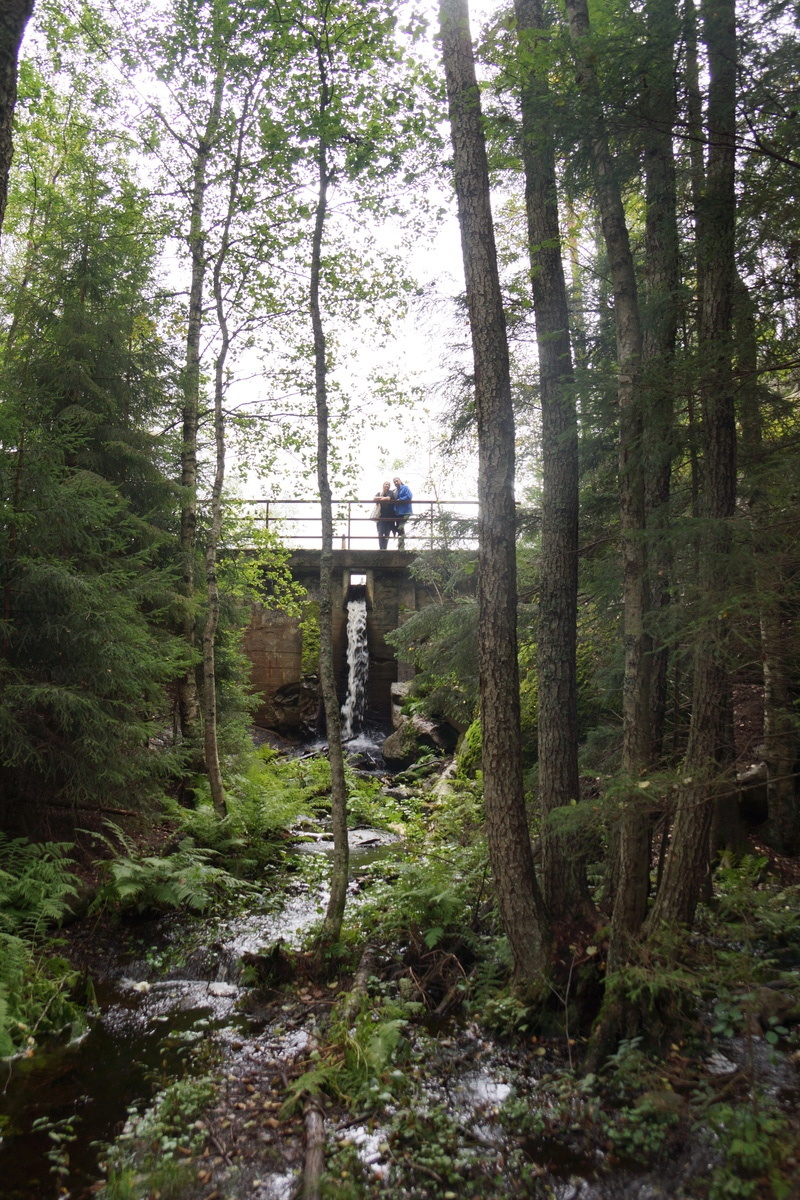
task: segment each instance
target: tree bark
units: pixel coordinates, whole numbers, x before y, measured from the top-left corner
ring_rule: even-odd
[[[203,724],[205,763],[214,809],[221,818],[227,811],[218,747],[215,654],[215,642],[220,610],[220,597],[217,572],[217,554],[222,525],[222,495],[225,472],[225,422],[223,408],[225,385],[224,373],[230,342],[228,323],[224,305],[222,275],[230,245],[230,229],[237,202],[242,163],[243,147],[249,104],[245,101],[238,125],[236,150],[231,172],[227,207],[219,247],[214,260],[213,287],[216,314],[220,335],[220,345],[215,361],[214,420],[216,463],[211,499],[211,520],[206,549],[206,578],[208,609],[203,635]]]
[[[672,557],[669,539],[671,470],[674,453],[674,365],[678,323],[678,294],[680,277],[676,179],[673,136],[677,105],[675,82],[675,46],[679,30],[672,0],[648,0],[645,10],[648,41],[644,83],[645,103],[645,305],[643,325],[643,379],[646,392],[645,449],[645,486],[650,616],[650,762],[656,768],[663,752],[669,658],[667,643]]]
[[[608,141],[595,65],[587,46],[590,29],[587,0],[566,0],[566,10],[575,57],[577,79],[587,108],[586,140],[613,288],[617,354],[619,425],[619,483],[623,589],[623,634],[624,648],[622,769],[632,780],[649,766],[649,649],[645,626],[649,605],[645,526],[643,439],[644,414],[641,374],[642,334],[636,277],[622,198]],[[620,815],[616,890],[609,967],[620,961],[628,935],[636,931],[645,917],[649,879],[650,820],[641,805],[641,792],[632,788]]]
[[[34,7],[34,0],[5,0],[0,9],[0,234],[2,230],[7,199],[8,184],[13,153],[12,128],[17,95],[18,55],[25,29]]]
[[[183,408],[183,431],[181,453],[181,519],[182,591],[184,599],[183,635],[192,656],[196,653],[195,604],[195,569],[197,522],[197,440],[199,417],[200,368],[200,344],[203,310],[203,297],[206,268],[204,218],[208,163],[214,146],[220,119],[225,77],[224,63],[220,62],[216,72],[213,95],[205,128],[198,142],[194,160],[190,223],[188,241],[192,261],[189,300],[185,364],[182,376]],[[202,770],[202,716],[193,662],[178,683],[179,716],[182,738],[189,751],[191,769]]]
[[[786,538],[771,531],[773,510],[768,498],[768,485],[761,476],[765,466],[758,366],[758,346],[752,300],[744,282],[737,278],[734,311],[739,426],[741,430],[742,466],[751,526],[753,567],[760,608],[760,632],[764,693],[763,758],[767,766],[768,827],[765,839],[781,853],[795,854],[800,846],[800,806],[798,802],[796,769],[799,727],[793,709],[791,666],[796,657],[796,622],[792,606],[784,598],[791,593],[786,575],[796,573],[796,563],[786,561]]]
[[[534,868],[523,789],[516,626],[516,557],[514,483],[515,448],[508,351],[492,221],[487,160],[466,0],[440,0],[439,12],[454,160],[454,171],[473,351],[479,452],[478,658],[479,662],[486,827],[499,910],[513,955],[518,983],[533,983],[546,967],[544,909]]]
[[[536,47],[536,35],[547,28],[541,0],[515,0],[521,79],[522,141],[528,238],[538,354],[542,420],[542,508],[541,563],[537,646],[539,795],[542,815],[542,883],[545,901],[551,915],[573,914],[590,903],[585,868],[576,839],[556,835],[548,819],[553,811],[579,800],[576,640],[578,574],[578,444],[567,294],[561,250],[553,133],[541,118],[549,93],[547,81],[528,62]]]
[[[320,649],[319,653],[320,685],[326,722],[332,793],[332,825],[334,848],[331,878],[331,890],[321,937],[322,945],[331,944],[339,939],[344,914],[349,873],[349,849],[347,829],[347,799],[341,731],[341,715],[336,685],[333,655],[333,527],[331,493],[328,469],[328,421],[326,345],[322,321],[320,298],[321,257],[330,179],[325,136],[325,124],[332,97],[324,51],[318,42],[317,51],[320,84],[319,103],[320,130],[317,151],[318,196],[313,235],[310,286],[310,308],[313,331],[317,425],[317,472],[321,509],[322,543],[320,563],[319,611]]]
[[[708,110],[708,161],[705,190],[698,214],[698,266],[702,292],[700,340],[706,531],[702,541],[699,572],[700,593],[707,608],[696,645],[691,726],[684,768],[689,782],[680,791],[665,873],[650,920],[653,925],[661,921],[692,924],[701,884],[709,869],[709,832],[728,754],[726,704],[719,701],[728,694],[726,598],[731,576],[732,519],[735,511],[736,477],[736,439],[732,361],[732,322],[735,273],[735,145],[737,49],[734,0],[707,0],[703,13],[710,76]]]

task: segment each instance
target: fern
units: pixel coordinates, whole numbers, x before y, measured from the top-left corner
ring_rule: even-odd
[[[77,895],[76,878],[69,869],[73,861],[68,857],[70,843],[31,843],[24,838],[12,839],[0,831],[0,930],[35,938],[47,927],[61,920],[68,908],[69,899]]]
[[[77,980],[77,974],[65,960],[57,956],[40,954],[22,937],[0,932],[0,1057],[11,1055],[24,1046],[31,1048],[40,1035],[59,1030],[79,1017],[79,1009],[70,1001],[70,994]]]
[[[196,846],[192,838],[184,838],[175,853],[164,857],[139,854],[123,831],[109,823],[127,853],[98,864],[108,876],[93,905],[94,909],[104,906],[135,910],[139,912],[187,908],[196,912],[207,912],[218,899],[232,896],[251,887],[211,861],[217,855],[215,850]],[[112,849],[114,844],[104,835],[97,835]]]

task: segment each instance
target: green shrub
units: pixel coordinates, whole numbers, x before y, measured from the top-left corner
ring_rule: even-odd
[[[712,1131],[723,1159],[712,1171],[708,1195],[710,1200],[747,1200],[751,1197],[773,1197],[777,1200],[787,1200],[794,1193],[792,1185],[781,1173],[781,1167],[790,1151],[790,1128],[785,1116],[762,1097],[760,1107],[717,1104],[708,1109],[705,1121]]]

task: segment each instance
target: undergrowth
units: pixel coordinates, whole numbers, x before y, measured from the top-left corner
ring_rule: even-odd
[[[190,1173],[192,1155],[200,1151],[207,1137],[206,1128],[196,1120],[208,1107],[216,1093],[216,1083],[210,1075],[197,1078],[186,1077],[170,1084],[157,1094],[152,1103],[141,1114],[136,1107],[129,1108],[126,1126],[107,1152],[103,1166],[107,1172],[107,1180],[101,1194],[105,1200],[139,1200],[145,1194],[171,1200],[182,1195],[194,1180]]]
[[[53,951],[52,929],[67,911],[70,899],[77,894],[76,879],[71,870],[70,846],[63,843],[34,844],[22,838],[12,839],[0,832],[0,1058],[24,1050],[31,1053],[38,1039],[79,1019],[79,1008],[69,999],[78,977],[66,961]]]
[[[187,909],[194,912],[208,912],[216,902],[236,897],[247,885],[215,863],[216,850],[196,846],[191,838],[184,838],[173,852],[166,856],[143,854],[118,825],[107,823],[125,853],[117,852],[113,841],[108,836],[96,834],[113,852],[115,856],[97,863],[104,877],[92,907],[94,911],[105,906],[121,910],[135,909],[139,913],[164,911],[170,909]]]

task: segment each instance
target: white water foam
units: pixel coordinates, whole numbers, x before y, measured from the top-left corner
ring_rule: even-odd
[[[369,657],[367,631],[367,608],[365,598],[348,600],[347,637],[348,686],[347,698],[342,708],[342,740],[349,740],[362,729],[364,717],[369,666]]]

